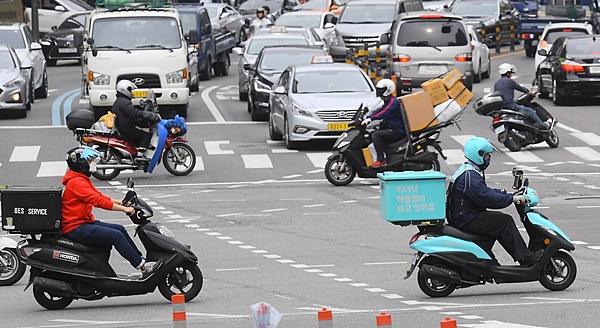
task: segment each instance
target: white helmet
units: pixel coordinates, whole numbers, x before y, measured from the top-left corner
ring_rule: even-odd
[[[130,99],[132,99],[133,98],[132,91],[133,90],[137,89],[137,86],[135,84],[128,80],[121,80],[117,83],[116,87],[116,91],[124,95]]]
[[[392,95],[394,93],[396,86],[394,82],[392,80],[388,79],[381,79],[376,85],[376,93],[378,97],[384,96],[385,97]]]
[[[510,72],[511,73],[515,74],[516,73],[516,69],[512,64],[508,63],[503,63],[498,67],[498,71],[500,75],[504,75]]]

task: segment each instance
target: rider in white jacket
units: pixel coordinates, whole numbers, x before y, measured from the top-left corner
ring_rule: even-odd
[[[251,33],[263,27],[267,26],[272,25],[272,21],[265,16],[265,11],[263,7],[259,7],[256,12],[257,18],[256,18],[252,21],[251,28]]]

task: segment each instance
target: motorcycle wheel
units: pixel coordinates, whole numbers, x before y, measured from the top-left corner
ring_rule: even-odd
[[[120,157],[118,153],[114,150],[109,148],[100,149],[101,155],[99,164],[120,164]],[[120,170],[116,169],[99,169],[91,175],[100,180],[106,181],[107,180],[111,180],[115,178],[120,174]]]
[[[504,143],[504,144],[509,150],[513,152],[517,152],[521,150],[521,145],[517,138],[511,133],[509,133]]]
[[[184,143],[174,143],[172,146],[164,151],[162,160],[165,167],[168,172],[176,176],[184,176],[192,172],[195,167],[196,163],[196,157],[194,152],[192,148],[188,145]]]
[[[59,296],[54,295],[50,292],[41,290],[41,289],[34,287],[33,290],[33,294],[36,301],[43,307],[49,310],[58,310],[66,308],[74,300],[71,297]],[[60,280],[60,274],[49,274],[48,272],[44,272],[39,276]]]
[[[423,276],[419,271],[417,278],[418,284],[421,290],[427,295],[431,297],[445,297],[451,294],[455,290],[457,286],[452,283],[445,282],[427,277]],[[451,269],[448,265],[434,258],[426,257],[421,262],[421,264],[427,264],[435,266],[440,268],[447,269]]]
[[[20,261],[18,256],[15,250],[11,249],[2,249],[0,252],[0,256],[9,264],[5,267],[0,266],[0,286],[8,286],[14,284],[21,279],[24,274],[26,269],[26,265]]]
[[[159,283],[158,288],[161,294],[169,301],[171,301],[171,297],[177,293],[184,294],[186,302],[190,301],[196,297],[202,289],[203,283],[203,276],[201,271],[196,264],[186,262],[176,267]]]
[[[353,180],[356,174],[356,172],[352,166],[342,157],[341,161],[339,158],[329,159],[325,166],[324,172],[327,179],[330,183],[336,186],[344,186],[350,184]]]
[[[576,264],[572,257],[565,252],[559,251],[547,262],[540,273],[539,281],[543,287],[547,288],[548,290],[555,291],[563,290],[569,287],[575,280],[577,271]]]
[[[436,157],[433,161],[432,159],[431,168],[429,169],[440,172],[439,171],[441,170],[441,167],[438,159]]]
[[[552,130],[549,134],[548,138],[547,138],[546,142],[550,147],[551,148],[557,148],[559,145],[559,138],[555,130]]]

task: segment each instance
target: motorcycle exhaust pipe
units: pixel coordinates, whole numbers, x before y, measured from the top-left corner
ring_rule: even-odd
[[[78,294],[71,286],[71,285],[63,281],[42,277],[35,277],[33,280],[33,284],[34,288],[38,288],[44,291],[53,292],[53,294],[57,294],[59,296],[67,296],[71,297]]]
[[[122,170],[131,169],[136,169],[140,167],[138,165],[128,164],[97,164],[96,168],[99,170],[114,169]]]
[[[419,273],[424,275],[424,276],[450,283],[456,284],[460,284],[462,281],[459,275],[455,272],[451,270],[442,268],[427,264],[423,264],[421,268]]]

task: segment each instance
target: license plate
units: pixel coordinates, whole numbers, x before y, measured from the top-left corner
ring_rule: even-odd
[[[504,132],[505,132],[505,126],[503,125],[501,125],[495,128],[494,129],[495,133],[498,135]]]
[[[58,51],[60,53],[77,53],[77,48],[59,48]]]
[[[596,74],[600,73],[600,66],[592,66],[590,67],[589,68],[589,72],[592,74]]]
[[[329,124],[328,125],[328,130],[348,130],[348,123],[331,123]]]
[[[144,98],[148,96],[148,92],[145,90],[133,90],[132,93],[133,97],[136,98]]]
[[[421,74],[435,75],[439,75],[447,72],[447,70],[446,66],[442,65],[420,65],[418,69],[418,73]]]

